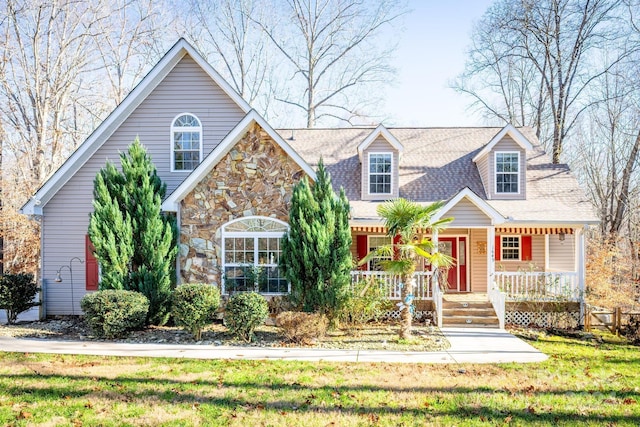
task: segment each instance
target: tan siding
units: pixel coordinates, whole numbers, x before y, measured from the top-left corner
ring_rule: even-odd
[[[544,239],[544,235],[532,235],[532,261],[516,261],[504,260],[496,261],[496,271],[516,272],[521,271],[544,271],[545,259],[544,253],[545,249]],[[499,251],[499,248],[495,249]]]
[[[488,156],[486,155],[477,162],[478,171],[480,175],[485,192],[489,196],[489,200],[492,193],[490,190],[492,181],[489,171],[489,165]]]
[[[60,266],[68,264],[72,257],[84,258],[84,237],[87,231],[92,198],[93,180],[98,170],[103,167],[107,159],[119,163],[119,152],[124,152],[137,135],[147,149],[158,170],[159,175],[167,184],[167,194],[174,190],[188,174],[170,172],[170,123],[179,113],[188,112],[195,114],[203,124],[203,155],[206,156],[243,117],[242,111],[209,77],[190,57],[184,57],[159,85],[124,122],[111,137],[44,207],[43,232],[43,278],[46,288],[48,314],[67,314],[71,312],[69,291],[70,280],[54,284],[55,273]],[[85,294],[85,265],[74,261],[73,268],[75,310],[79,312],[78,300]]]
[[[487,226],[491,225],[491,220],[487,215],[475,206],[472,202],[465,198],[463,199],[444,215],[447,217],[452,217],[455,219],[449,224],[453,227],[478,226]]]
[[[469,276],[471,285],[470,289],[472,292],[483,293],[487,292],[487,255],[479,252],[480,247],[484,246],[485,250],[488,250],[487,235],[487,229],[470,229],[469,248],[469,264],[470,272]]]
[[[565,236],[565,240],[561,242],[558,237],[558,235],[549,235],[549,271],[575,271],[575,240],[574,235],[568,235]]]
[[[379,136],[363,151],[362,167],[361,192],[362,200],[386,200],[392,198],[398,197],[398,184],[399,176],[398,171],[399,153],[384,137]],[[391,195],[369,195],[369,153],[374,153],[377,152],[392,152],[392,182]]]
[[[506,135],[501,141],[496,144],[489,154],[488,157],[489,194],[491,195],[490,199],[513,200],[519,200],[526,199],[526,153],[513,139]],[[501,151],[520,152],[520,194],[514,195],[499,193],[501,194],[495,194],[495,153]]]

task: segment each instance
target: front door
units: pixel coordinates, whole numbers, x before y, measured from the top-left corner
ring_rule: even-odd
[[[438,241],[439,251],[444,254],[448,255],[454,259],[454,264],[449,268],[447,278],[447,290],[450,292],[464,292],[468,291],[467,284],[466,245],[467,240],[466,236],[459,236],[455,237],[439,237]]]

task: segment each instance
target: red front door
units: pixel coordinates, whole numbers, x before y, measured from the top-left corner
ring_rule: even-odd
[[[453,292],[466,292],[467,290],[466,246],[466,236],[461,236],[459,237],[439,237],[438,241],[439,251],[450,256],[454,259],[454,264],[448,269],[447,284],[447,290]]]

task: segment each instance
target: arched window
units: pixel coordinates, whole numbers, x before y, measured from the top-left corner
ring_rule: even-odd
[[[288,225],[276,219],[264,217],[246,217],[229,222],[222,227],[222,241],[223,293],[232,293],[246,291],[255,291],[266,294],[282,294],[290,291],[288,282],[281,276],[278,266],[281,253],[281,239],[288,230]]]
[[[201,160],[202,156],[202,128],[201,123],[196,116],[188,113],[184,113],[177,116],[174,120],[171,127],[171,142],[172,150],[171,171],[191,171],[197,167]]]

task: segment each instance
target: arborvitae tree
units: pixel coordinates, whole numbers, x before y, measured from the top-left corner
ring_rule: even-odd
[[[129,274],[134,248],[130,214],[124,210],[122,191],[124,179],[112,162],[107,162],[106,166],[99,171],[94,181],[94,198],[93,202],[94,210],[90,217],[89,235],[101,267],[100,289],[129,289]]]
[[[90,227],[90,236],[95,247],[96,256],[101,266],[102,272],[101,289],[119,288],[141,292],[150,300],[148,319],[149,323],[161,325],[167,322],[169,315],[171,290],[174,282],[171,277],[173,273],[176,250],[175,231],[175,219],[170,216],[163,216],[160,209],[162,199],[167,189],[158,176],[155,167],[137,138],[129,148],[127,154],[121,153],[122,173],[118,172],[114,165],[110,163],[99,172],[95,182],[94,197],[94,212],[91,216]]]
[[[292,289],[290,298],[292,302],[304,311],[325,313],[331,318],[335,317],[346,298],[349,285],[352,260],[350,251],[351,235],[348,221],[349,205],[343,190],[339,197],[333,190],[330,177],[320,159],[318,169],[316,183],[311,187],[305,178],[294,187],[289,220],[290,229],[283,239],[281,265],[286,278],[290,281]]]

